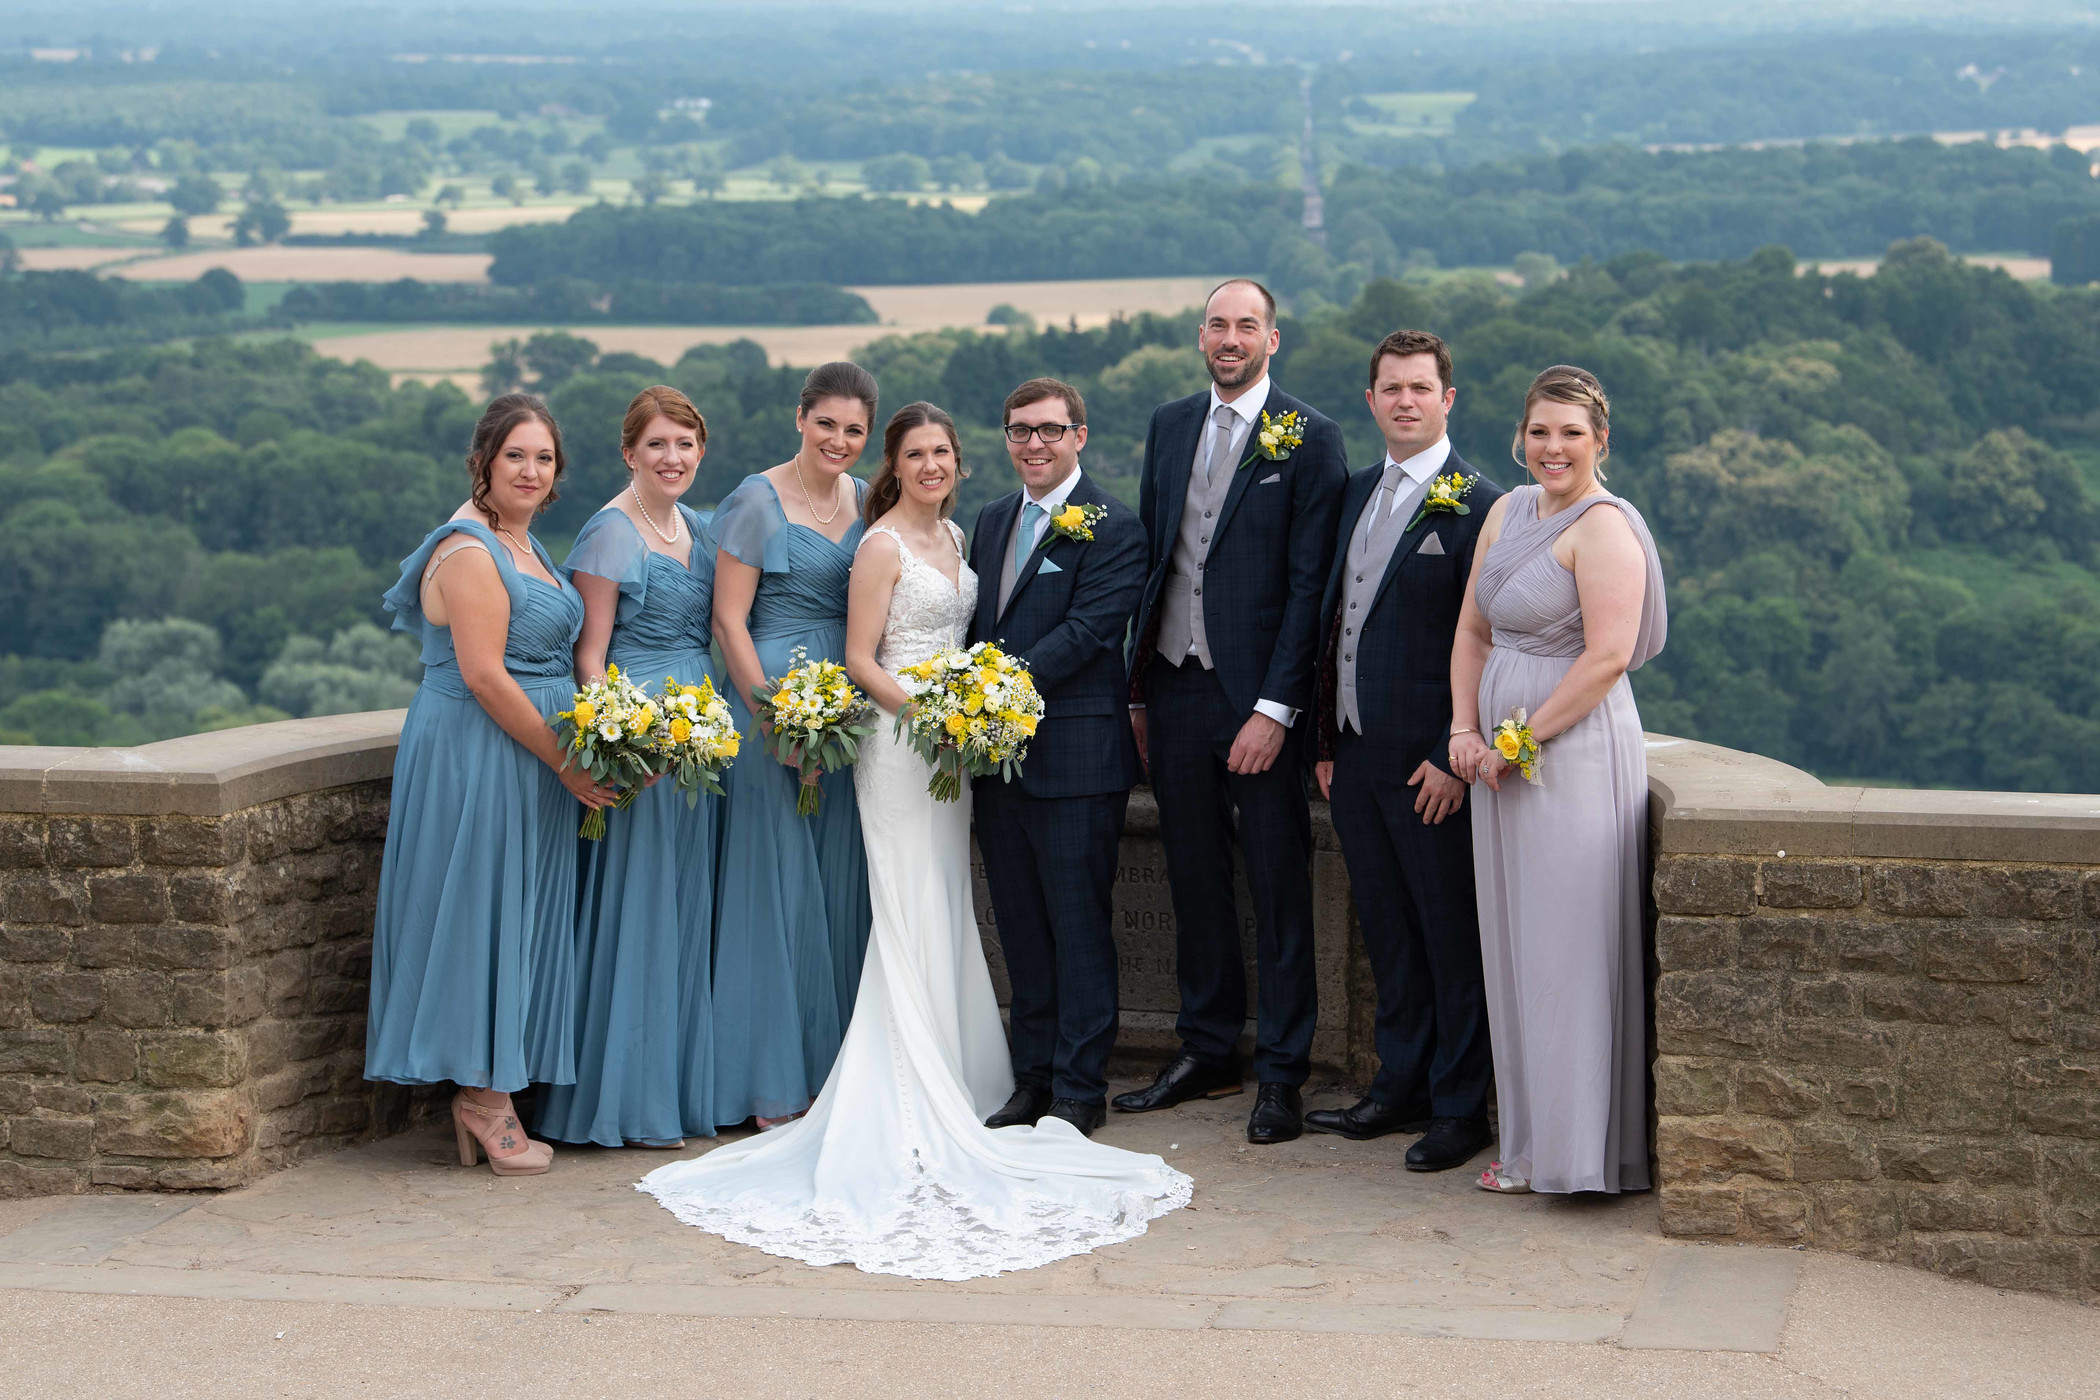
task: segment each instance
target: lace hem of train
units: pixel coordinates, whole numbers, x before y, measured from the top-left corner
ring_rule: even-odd
[[[987,1213],[939,1181],[914,1152],[904,1186],[870,1219],[857,1211],[794,1206],[769,1206],[756,1191],[725,1202],[696,1199],[673,1189],[637,1184],[682,1222],[769,1254],[818,1266],[849,1262],[864,1272],[955,1282],[1037,1267],[1144,1235],[1151,1220],[1190,1204],[1193,1179],[1169,1166],[1143,1174],[1144,1187],[1116,1193],[1110,1214],[1075,1210],[1071,1202],[1017,1190],[1007,1196],[1008,1210]]]

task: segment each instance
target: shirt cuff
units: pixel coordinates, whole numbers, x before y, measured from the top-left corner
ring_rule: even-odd
[[[1293,727],[1299,711],[1285,706],[1277,702],[1263,699],[1257,701],[1254,707],[1255,712],[1270,718],[1288,728]]]
[[[1143,711],[1148,708],[1146,702],[1131,702],[1128,707],[1131,711]]]

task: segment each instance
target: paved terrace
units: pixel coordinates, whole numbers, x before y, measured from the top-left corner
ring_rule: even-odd
[[[0,1202],[0,1392],[29,1396],[419,1395],[493,1390],[577,1397],[641,1392],[902,1395],[1469,1394],[1838,1396],[2088,1396],[2100,1363],[2100,1313],[2082,1305],[1938,1278],[1912,1269],[1796,1250],[1665,1240],[1653,1195],[1569,1200],[1489,1197],[1460,1172],[1428,1176],[1403,1171],[1404,1136],[1363,1144],[1316,1136],[1267,1150],[1243,1143],[1245,1098],[1110,1121],[1104,1140],[1161,1154],[1196,1177],[1196,1200],[1138,1240],[1032,1271],[960,1284],[911,1281],[777,1259],[681,1225],[632,1184],[671,1153],[570,1149],[547,1177],[506,1181],[458,1167],[446,1123],[324,1155],[231,1192],[54,1196]]]

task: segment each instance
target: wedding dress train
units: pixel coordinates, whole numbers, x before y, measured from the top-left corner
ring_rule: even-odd
[[[791,1124],[654,1171],[638,1185],[684,1222],[767,1252],[817,1265],[850,1262],[866,1272],[957,1281],[1031,1267],[1142,1235],[1151,1219],[1188,1203],[1193,1182],[1159,1158],[1092,1142],[1062,1119],[990,1131],[981,1122],[1013,1090],[1010,1061],[971,899],[969,785],[956,802],[936,802],[927,791],[929,768],[885,720],[862,745],[855,775],[873,909],[873,927],[851,1022],[829,1078],[808,1113]],[[956,584],[897,540],[903,563],[877,657],[890,672],[962,642],[975,606],[977,579],[963,564]]]

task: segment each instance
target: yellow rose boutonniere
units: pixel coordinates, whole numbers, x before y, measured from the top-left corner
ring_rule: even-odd
[[[1477,478],[1453,473],[1434,478],[1430,484],[1426,498],[1406,529],[1412,530],[1432,513],[1470,514],[1470,508],[1464,502],[1464,497],[1469,494]]]
[[[1049,519],[1049,528],[1062,537],[1086,543],[1093,539],[1093,528],[1107,513],[1106,508],[1097,504],[1086,505],[1070,502],[1063,510]]]
[[[1295,409],[1273,417],[1265,410],[1261,415],[1261,425],[1255,436],[1255,449],[1238,467],[1243,470],[1258,460],[1279,461],[1287,460],[1293,450],[1302,445],[1304,430],[1302,415]]]

